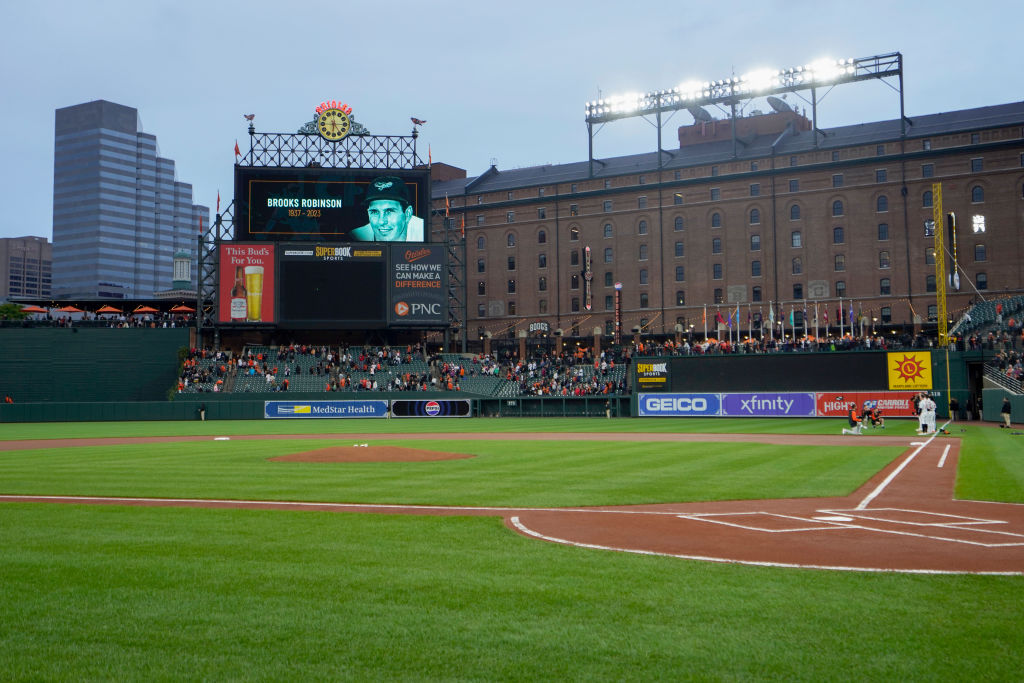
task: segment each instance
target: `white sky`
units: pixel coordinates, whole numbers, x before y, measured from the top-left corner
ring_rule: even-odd
[[[8,2],[0,12],[0,205],[0,237],[52,234],[53,129],[55,109],[101,98],[139,109],[144,131],[156,135],[162,155],[175,160],[179,180],[193,185],[194,201],[214,208],[219,189],[224,208],[232,196],[233,143],[247,146],[245,113],[255,113],[257,131],[292,132],[312,118],[315,105],[331,98],[349,103],[357,120],[376,134],[409,134],[412,116],[427,120],[419,140],[421,156],[465,168],[471,177],[484,171],[494,157],[500,169],[586,160],[588,148],[583,105],[598,95],[669,88],[688,80],[713,80],[762,68],[788,68],[826,57],[864,57],[898,51],[904,55],[906,113],[910,116],[1024,100],[1024,70],[1018,65],[1024,4],[1021,0],[842,2],[819,0],[584,2],[474,2],[393,0],[389,2],[150,1]],[[898,96],[884,81],[870,81],[831,90],[819,107],[820,127],[898,118]],[[654,151],[655,127],[640,118],[607,124],[595,137],[595,157]],[[675,126],[692,122],[683,111],[663,131],[665,147],[671,146]]]

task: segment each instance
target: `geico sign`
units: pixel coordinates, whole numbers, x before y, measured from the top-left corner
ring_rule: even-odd
[[[701,397],[691,398],[684,397],[674,398],[658,398],[653,397],[645,399],[644,409],[651,412],[706,412],[708,409],[708,403],[706,399]]]

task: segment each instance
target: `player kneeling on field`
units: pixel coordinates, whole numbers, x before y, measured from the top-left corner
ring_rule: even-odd
[[[858,415],[856,409],[856,405],[851,405],[848,416],[849,428],[843,428],[842,433],[847,434],[860,435],[863,425],[862,416]]]

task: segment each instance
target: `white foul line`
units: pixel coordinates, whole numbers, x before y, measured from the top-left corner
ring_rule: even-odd
[[[862,510],[866,508],[868,504],[884,491],[884,490],[907,465],[927,446],[934,440],[938,433],[936,432],[926,441],[919,444],[917,449],[912,453],[871,492],[865,498],[855,509]]]
[[[950,449],[950,445],[947,444],[941,457],[938,463],[938,468],[943,468],[945,461]]]
[[[897,573],[939,575],[960,575],[964,574],[1018,576],[1024,573],[1009,571],[979,572],[921,569],[895,569],[845,566],[839,565],[834,566],[731,559],[719,557],[680,554],[609,546],[578,542],[546,535],[525,526],[518,516],[512,516],[510,520],[514,527],[525,535],[555,543],[582,548],[623,552],[641,555],[669,557],[691,560],[764,567],[811,569],[881,573]]]

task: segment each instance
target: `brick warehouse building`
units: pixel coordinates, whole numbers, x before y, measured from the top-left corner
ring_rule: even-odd
[[[943,210],[957,215],[956,257],[960,272],[960,290],[948,286],[948,309],[953,319],[974,300],[1023,291],[1024,277],[1024,102],[911,118],[903,137],[899,119],[811,132],[810,122],[795,111],[738,118],[735,145],[729,119],[679,127],[679,149],[662,155],[661,169],[655,152],[594,161],[592,175],[588,162],[504,170],[492,167],[476,178],[434,175],[434,240],[442,239],[446,203],[456,229],[465,222],[466,264],[466,325],[470,338],[485,331],[497,338],[513,337],[539,321],[569,337],[612,333],[615,283],[622,283],[622,332],[639,327],[644,335],[672,335],[678,329],[702,335],[705,304],[709,334],[714,326],[714,312],[739,309],[742,332],[748,332],[747,315],[767,321],[769,302],[800,320],[805,305],[812,319],[815,301],[833,324],[841,296],[846,313],[850,300],[868,325],[890,331],[935,330],[936,306],[933,237],[925,237],[924,222],[932,218],[932,183],[942,182]]]

